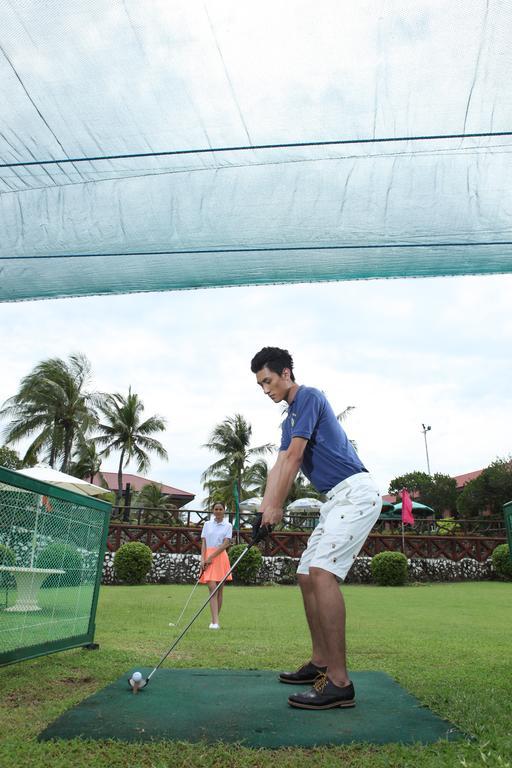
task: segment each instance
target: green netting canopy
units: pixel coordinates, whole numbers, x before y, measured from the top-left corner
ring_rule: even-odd
[[[349,3],[265,0],[253,6],[234,0],[152,0],[144,4],[135,0],[0,1],[0,300],[262,283],[512,272],[512,89],[512,6],[507,0],[454,2],[430,0]]]

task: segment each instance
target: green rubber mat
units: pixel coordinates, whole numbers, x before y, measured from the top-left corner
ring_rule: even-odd
[[[116,739],[124,741],[151,741],[168,740],[240,743],[255,748],[301,747],[358,742],[381,744],[393,742],[426,744],[442,739],[452,740],[464,736],[449,723],[435,715],[383,672],[353,672],[352,677],[356,691],[357,707],[316,711],[293,709],[286,704],[288,695],[308,688],[280,684],[273,671],[189,669],[163,669],[155,674],[146,688],[136,694],[130,691],[127,682],[130,673],[87,699],[52,723],[40,736],[39,740],[83,738],[90,739]],[[140,669],[145,676],[152,670]]]

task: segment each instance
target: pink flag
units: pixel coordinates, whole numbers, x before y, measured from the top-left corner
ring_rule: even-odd
[[[402,504],[402,523],[407,524],[414,525],[414,518],[412,512],[412,501],[408,491],[404,488],[401,492]]]

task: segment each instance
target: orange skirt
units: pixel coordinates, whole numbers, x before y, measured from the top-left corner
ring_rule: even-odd
[[[203,572],[198,583],[204,584],[210,581],[219,582],[225,577],[231,566],[229,560],[226,550],[224,550],[213,559],[211,563]],[[216,547],[212,547],[206,549],[206,558],[215,551]],[[232,575],[230,574],[226,581],[232,581]]]

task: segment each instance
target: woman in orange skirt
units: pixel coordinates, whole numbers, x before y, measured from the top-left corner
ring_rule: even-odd
[[[211,595],[230,569],[230,563],[226,550],[231,545],[232,531],[232,524],[224,520],[225,512],[225,505],[221,502],[216,502],[213,508],[214,517],[204,524],[201,536],[202,540],[201,562],[202,572],[199,582],[207,585]],[[219,615],[222,605],[222,599],[223,585],[210,600],[211,622],[208,629],[219,629]],[[226,581],[232,580],[231,574]]]

